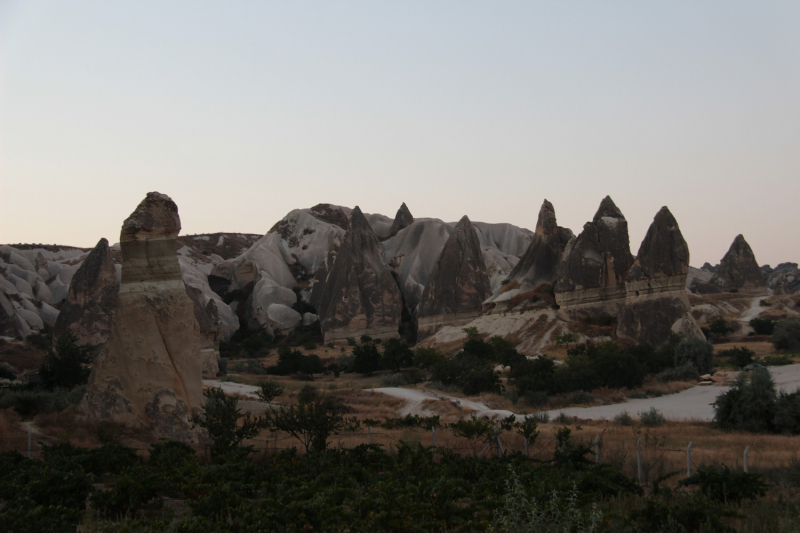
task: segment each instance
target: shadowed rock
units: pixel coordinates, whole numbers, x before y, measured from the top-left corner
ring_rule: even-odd
[[[674,217],[665,205],[657,213],[641,245],[633,265],[627,275],[628,281],[675,276],[686,276],[689,271],[689,248]]]
[[[558,263],[565,246],[575,235],[568,229],[557,226],[554,208],[549,201],[544,200],[540,210],[534,236],[527,250],[510,274],[508,279],[529,283],[533,288],[543,283],[552,284],[556,281]]]
[[[216,364],[216,355],[211,341],[201,334],[193,306],[182,281],[175,248],[175,239],[180,228],[177,206],[168,196],[158,193],[149,193],[123,225],[120,239],[123,262],[121,283],[112,333],[96,360],[80,410],[89,419],[95,421],[109,421],[150,432],[156,436],[170,438],[173,434],[183,440],[196,440],[196,436],[188,420],[202,405],[202,376],[204,365]]]
[[[348,230],[332,264],[328,266],[329,271],[320,295],[318,309],[322,331],[326,341],[367,334],[377,338],[397,336],[402,310],[402,299],[398,286],[385,262],[384,249],[359,207],[355,207],[352,213]]]
[[[754,290],[759,289],[765,289],[767,286],[762,273],[751,248],[741,234],[736,237],[711,278],[710,285],[723,292],[730,292],[735,290],[746,289]]]
[[[411,225],[415,220],[404,202],[402,203],[396,214],[395,218],[390,228],[389,233],[386,238],[390,238],[394,236],[403,229]]]
[[[464,216],[458,223],[446,242],[424,289],[418,309],[418,317],[457,313],[470,310],[480,310],[482,304],[491,294],[491,287],[477,234],[468,217]]]
[[[555,288],[557,293],[568,293],[575,291],[600,289],[589,294],[578,294],[559,297],[560,303],[564,304],[572,298],[577,302],[583,299],[598,301],[609,298],[624,296],[623,284],[634,259],[630,251],[627,221],[608,195],[602,201],[592,221],[585,224],[582,232],[567,244],[559,262],[558,271],[558,281]]]
[[[98,346],[105,343],[111,336],[120,284],[117,278],[107,239],[102,238],[84,260],[71,280],[67,299],[63,305],[56,321],[53,336],[58,337],[70,330],[75,335],[79,344]]]

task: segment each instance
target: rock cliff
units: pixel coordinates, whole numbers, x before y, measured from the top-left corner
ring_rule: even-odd
[[[768,287],[752,250],[741,233],[734,240],[730,248],[721,261],[709,283],[713,287],[722,292],[729,292],[741,290],[764,290]]]
[[[414,218],[405,203],[402,203],[396,214],[395,218],[389,230],[389,232],[386,238],[394,237],[401,230],[409,226],[414,222]]]
[[[120,285],[107,240],[102,238],[83,261],[71,280],[68,295],[55,322],[54,333],[56,338],[70,330],[76,337],[79,344],[98,346],[104,344],[111,336]]]
[[[173,433],[183,440],[194,440],[196,437],[188,418],[202,406],[202,375],[205,367],[216,366],[216,354],[210,341],[202,335],[194,313],[193,303],[186,292],[176,254],[176,237],[181,227],[177,206],[168,196],[154,192],[148,194],[122,226],[120,240],[123,262],[121,283],[112,333],[96,360],[85,395],[79,409],[88,419],[95,421],[111,421],[150,432],[158,437],[171,437]]]
[[[402,310],[402,296],[389,268],[385,262],[384,249],[361,210],[357,206],[352,212],[349,227],[332,265],[328,266],[329,270],[320,296],[318,312],[325,341],[368,334],[376,338],[384,338],[397,336]]]

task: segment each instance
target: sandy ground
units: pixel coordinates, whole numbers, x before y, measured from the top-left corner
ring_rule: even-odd
[[[579,407],[548,411],[552,418],[562,413],[572,417],[595,420],[612,419],[617,415],[626,411],[634,416],[653,407],[662,412],[667,419],[678,421],[713,421],[714,413],[712,405],[717,396],[727,391],[730,387],[716,386],[696,386],[681,392],[656,398],[634,399],[619,404],[591,407]],[[463,407],[475,410],[479,417],[502,418],[514,413],[504,410],[492,410],[481,402],[462,399],[436,392],[398,388],[379,388],[373,390],[395,397],[405,399],[407,403],[397,414],[404,416],[408,414],[429,415],[436,414],[423,409],[422,402],[430,399],[449,400]],[[800,363],[786,366],[770,367],[770,371],[779,389],[792,391],[800,385]]]

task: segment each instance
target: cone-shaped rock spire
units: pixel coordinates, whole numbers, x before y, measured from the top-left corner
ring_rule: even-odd
[[[641,245],[634,263],[627,276],[628,281],[640,280],[648,278],[665,277],[687,275],[689,270],[689,249],[676,220],[667,207],[663,206],[654,218]]]
[[[404,202],[403,202],[397,212],[387,237],[390,238],[394,236],[403,229],[411,225],[415,221],[410,211]]]
[[[418,309],[418,316],[426,316],[453,313],[478,308],[491,294],[491,285],[483,258],[479,240],[475,229],[466,215],[458,223],[445,244],[425,287]]]
[[[710,282],[711,285],[724,292],[742,289],[755,289],[766,288],[766,282],[752,250],[741,233],[734,240],[728,251],[722,259]]]
[[[57,338],[69,330],[75,335],[79,343],[97,346],[106,342],[111,334],[117,302],[117,297],[120,285],[117,278],[108,243],[105,238],[101,238],[75,273],[70,283],[67,300],[63,305],[55,323],[54,334]]]
[[[396,336],[402,313],[402,298],[398,286],[385,262],[384,249],[358,206],[352,212],[348,230],[328,274],[320,299],[319,307],[321,327],[326,341],[365,334],[375,337]]]
[[[557,225],[554,207],[546,198],[540,208],[535,233],[528,248],[509,275],[509,279],[530,283],[534,287],[544,283],[553,284],[557,277],[557,270],[558,262],[565,246],[574,235],[569,229],[560,227]]]

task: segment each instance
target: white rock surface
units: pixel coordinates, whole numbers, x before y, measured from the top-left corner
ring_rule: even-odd
[[[40,311],[41,317],[43,321],[47,326],[51,328],[55,326],[55,323],[59,313],[59,310],[51,306],[44,302],[42,302]]]

